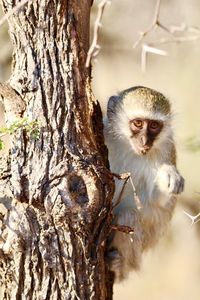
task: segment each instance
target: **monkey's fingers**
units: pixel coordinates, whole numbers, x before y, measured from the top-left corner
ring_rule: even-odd
[[[185,181],[183,177],[181,175],[181,178],[179,182],[179,185],[177,194],[182,193],[184,189],[184,185]]]
[[[179,175],[181,174],[176,173],[178,174],[173,174],[173,176],[170,176],[170,180],[169,187],[170,192],[174,194],[181,194],[179,193],[183,192],[184,186],[184,180],[182,176]]]

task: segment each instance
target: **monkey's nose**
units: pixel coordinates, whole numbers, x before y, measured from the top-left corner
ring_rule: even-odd
[[[148,140],[146,135],[142,135],[140,139],[140,140],[142,147],[148,147],[147,144]]]

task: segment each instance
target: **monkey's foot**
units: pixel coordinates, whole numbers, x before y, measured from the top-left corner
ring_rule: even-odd
[[[112,271],[114,273],[114,277],[116,282],[122,281],[126,277],[124,272],[123,263],[123,259],[122,257],[116,249],[110,249],[107,254],[107,259],[110,271]]]

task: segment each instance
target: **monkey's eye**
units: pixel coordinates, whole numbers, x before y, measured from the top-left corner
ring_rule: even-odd
[[[140,119],[135,119],[131,121],[131,125],[132,123],[135,127],[139,128],[142,128],[143,126],[143,121]]]
[[[156,130],[157,129],[160,127],[160,123],[156,121],[151,121],[150,124],[150,129]]]

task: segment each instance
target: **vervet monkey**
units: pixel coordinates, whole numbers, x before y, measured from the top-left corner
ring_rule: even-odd
[[[116,96],[112,96],[108,101],[107,116],[105,119],[105,141],[108,147],[111,172],[119,174],[130,172],[139,201],[139,204],[134,195],[133,188],[130,183],[126,187],[119,204],[119,195],[122,188],[122,182],[116,179],[116,190],[113,202],[115,207],[114,212],[114,224],[119,225],[119,230],[113,231],[109,248],[108,253],[110,268],[115,274],[116,280],[120,280],[126,277],[126,276],[131,269],[138,269],[140,265],[142,252],[151,247],[156,243],[165,230],[170,219],[175,206],[176,200],[175,194],[182,193],[184,186],[184,179],[179,173],[176,167],[176,153],[171,122],[172,118],[171,107],[167,98],[160,93],[147,87],[137,86],[123,91]],[[120,231],[120,227],[126,226],[133,228],[133,234]]]

